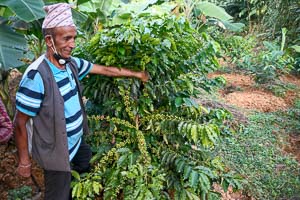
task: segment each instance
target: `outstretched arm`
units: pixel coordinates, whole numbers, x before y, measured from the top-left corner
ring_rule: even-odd
[[[130,70],[125,68],[109,67],[96,64],[94,64],[90,72],[90,73],[95,74],[100,74],[105,76],[116,77],[134,77],[139,79],[144,82],[146,82],[149,80],[149,76],[147,72],[143,71],[138,72]]]

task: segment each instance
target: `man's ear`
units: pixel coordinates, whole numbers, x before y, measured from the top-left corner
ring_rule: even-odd
[[[45,38],[45,42],[47,46],[48,47],[52,47],[53,45],[51,38],[53,36],[49,35],[46,35]]]

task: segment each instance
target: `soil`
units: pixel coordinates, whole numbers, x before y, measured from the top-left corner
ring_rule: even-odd
[[[11,190],[25,186],[30,186],[32,189],[32,197],[36,196],[37,197],[38,192],[38,188],[34,183],[32,179],[33,178],[23,178],[17,175],[16,176],[17,162],[17,153],[14,141],[10,141],[9,143],[0,145],[0,199],[4,199],[2,200],[8,199],[8,191]],[[32,173],[38,185],[42,190],[43,188],[43,174],[42,170],[37,164],[33,162],[32,167]],[[37,199],[42,199],[41,196]]]
[[[284,110],[289,108],[293,105],[295,100],[300,97],[300,91],[299,93],[300,83],[300,78],[290,75],[279,77],[283,82],[295,85],[297,89],[293,91],[291,90],[287,91],[285,97],[278,97],[273,94],[269,91],[264,90],[256,87],[253,78],[250,76],[238,74],[226,74],[214,73],[209,75],[211,78],[219,76],[223,76],[226,80],[226,86],[223,90],[219,91],[220,95],[226,102],[230,104],[246,110],[254,110],[264,112],[272,112],[278,110]],[[300,163],[300,133],[294,133],[289,136],[289,145],[285,146],[284,149],[287,153],[292,153],[296,158]]]
[[[227,81],[226,87],[219,92],[222,99],[229,105],[228,108],[233,110],[231,106],[238,107],[236,108],[246,113],[253,110],[264,112],[270,112],[278,110],[283,110],[288,108],[293,104],[295,99],[299,97],[299,93],[292,91],[288,91],[284,97],[276,97],[270,92],[256,87],[254,82],[251,76],[243,75],[235,73],[231,74],[225,74],[215,73],[208,76],[211,78],[222,75]],[[8,190],[21,187],[27,185],[32,187],[33,194],[37,194],[37,188],[31,178],[24,179],[16,175],[15,170],[16,172],[17,162],[16,149],[12,140],[8,144],[0,145],[0,199],[7,199]],[[294,154],[300,163],[300,134],[292,134],[289,139],[290,144],[283,149],[287,152]],[[218,185],[214,185],[215,190],[221,192],[223,200],[251,200],[251,197],[244,196],[241,192],[235,193],[230,189],[225,193]],[[33,164],[33,175],[37,181],[38,185],[43,189],[43,177],[42,170],[35,164]],[[300,86],[300,79],[292,76],[285,76],[280,79],[295,85],[299,88]],[[240,118],[245,121],[244,117],[240,113],[236,113]]]
[[[235,106],[240,110],[242,109],[246,113],[249,111],[272,112],[279,110],[283,110],[287,109],[293,105],[295,100],[300,97],[299,89],[300,87],[300,78],[290,75],[279,77],[283,82],[292,84],[296,86],[296,91],[287,91],[284,97],[278,97],[273,94],[269,91],[267,91],[261,88],[257,88],[253,79],[251,76],[236,73],[228,74],[218,73],[214,73],[209,75],[210,78],[221,76],[226,79],[226,84],[225,88],[219,91],[220,97],[228,104]],[[298,162],[300,163],[300,133],[289,134],[288,144],[283,147],[283,151],[290,154],[294,155]],[[226,192],[223,191],[219,185],[215,185],[215,190],[221,193],[222,196],[222,200],[251,200],[252,198],[245,195],[240,192],[235,193],[230,189]]]
[[[221,76],[226,79],[226,86],[223,90],[219,91],[221,97],[228,103],[247,110],[254,110],[264,112],[272,112],[278,110],[284,110],[291,107],[297,97],[300,95],[293,91],[288,91],[284,97],[278,97],[273,94],[269,91],[256,87],[253,78],[250,76],[238,74],[225,74],[215,73],[208,76],[211,78]],[[280,78],[286,82],[296,85],[298,87],[300,87],[300,80],[295,77],[291,76],[285,76]]]

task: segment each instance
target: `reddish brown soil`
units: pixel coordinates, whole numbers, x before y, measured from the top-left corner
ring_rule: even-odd
[[[253,79],[250,76],[238,74],[223,74],[215,73],[210,75],[210,77],[222,76],[226,79],[227,83],[225,89],[220,91],[220,96],[228,103],[247,110],[255,110],[263,112],[270,112],[278,110],[282,110],[286,109],[290,107],[294,104],[295,99],[300,98],[300,78],[293,76],[289,75],[283,76],[280,78],[283,82],[292,84],[296,86],[296,89],[287,91],[284,97],[278,97],[273,94],[269,91],[259,88],[255,87]],[[296,153],[300,162],[300,141],[299,134],[295,134],[290,136],[290,141],[291,147],[286,149],[287,151]]]
[[[243,194],[242,191],[235,192],[234,193],[232,188],[231,185],[225,193],[224,191],[220,185],[214,184],[213,186],[215,191],[219,192],[221,195],[222,196],[222,200],[254,200],[253,198]]]
[[[239,74],[227,74],[213,73],[208,76],[212,78],[219,76],[221,76],[226,79],[226,85],[224,89],[219,91],[221,99],[222,97],[226,103],[236,106],[236,107],[244,109],[245,112],[254,110],[262,112],[271,112],[279,110],[284,110],[292,106],[296,98],[300,98],[299,87],[300,89],[300,79],[296,77],[290,75],[284,76],[280,78],[284,83],[288,83],[292,84],[296,86],[296,90],[287,91],[284,97],[278,97],[273,94],[269,91],[267,91],[261,88],[256,88],[254,80],[250,76]],[[300,164],[300,133],[290,135],[288,139],[288,144],[283,147],[283,149],[285,152],[293,154]],[[223,200],[251,199],[251,197],[247,197],[241,193],[234,193],[230,190],[225,192],[221,190],[220,186],[215,186],[215,189],[220,192],[221,192]]]
[[[300,138],[299,134],[291,134],[289,137],[289,144],[284,147],[284,150],[285,152],[293,154],[299,163],[300,163]]]
[[[278,97],[273,94],[269,91],[263,90],[265,89],[255,87],[254,81],[250,76],[238,74],[223,74],[215,73],[208,76],[212,78],[219,76],[221,76],[226,79],[226,87],[220,91],[221,97],[228,103],[244,109],[255,110],[263,112],[270,112],[278,110],[283,110],[289,108],[293,104],[295,99],[300,96],[294,91],[287,91],[285,97]],[[291,76],[285,76],[280,78],[286,82],[299,86],[300,86],[300,80],[295,77]]]
[[[224,99],[229,103],[243,108],[260,111],[265,112],[269,112],[278,110],[282,110],[288,108],[288,106],[283,98],[277,97],[267,92],[256,90],[249,90],[247,91],[239,91],[231,93],[228,94],[224,96]]]
[[[36,194],[38,189],[34,184],[31,178],[22,178],[16,174],[17,164],[17,158],[15,144],[14,146],[13,141],[11,141],[7,144],[0,145],[0,199],[4,199],[3,200],[8,198],[8,191],[16,188],[20,188],[23,186],[31,186],[32,188],[33,196]],[[32,171],[32,172],[38,184],[42,189],[43,187],[43,174],[41,169],[34,163],[33,162]]]

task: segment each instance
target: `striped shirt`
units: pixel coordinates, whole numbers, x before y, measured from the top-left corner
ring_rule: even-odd
[[[68,64],[66,65],[66,69],[60,70],[43,55],[36,61],[31,65],[28,68],[24,74],[22,80],[21,80],[19,89],[16,95],[16,106],[18,110],[32,117],[37,115],[42,105],[44,96],[44,87],[43,82],[41,76],[37,70],[37,68],[44,58],[50,67],[61,94],[64,100],[64,109],[66,124],[66,128],[68,140],[69,160],[71,161],[77,152],[81,142],[81,138],[83,134],[83,118],[80,103],[78,99],[78,92],[75,80]],[[89,62],[85,60],[73,57],[77,64],[78,68],[78,75],[79,80],[83,79],[87,75],[91,69],[93,65]]]

